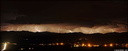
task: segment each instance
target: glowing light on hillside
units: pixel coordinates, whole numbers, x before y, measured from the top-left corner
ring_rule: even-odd
[[[105,47],[107,47],[107,44],[104,44]]]
[[[77,44],[74,44],[74,47],[79,47],[81,45]]]
[[[60,45],[64,45],[64,43],[60,43]]]
[[[56,45],[59,45],[59,43],[56,43]]]
[[[92,45],[91,44],[87,44],[88,47],[92,47]]]
[[[99,47],[99,45],[93,45],[93,47]]]
[[[24,48],[20,48],[20,50],[24,50]]]
[[[128,48],[128,42],[125,46]]]
[[[109,44],[110,47],[113,47],[113,44]]]
[[[83,43],[82,43],[82,47],[87,46]]]

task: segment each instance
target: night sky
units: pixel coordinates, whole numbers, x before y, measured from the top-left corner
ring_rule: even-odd
[[[112,25],[117,26],[117,24],[119,24],[127,26],[128,25],[127,18],[128,20],[127,15],[127,2],[125,1],[2,1],[1,4],[1,26],[6,26],[10,24],[14,25],[17,24],[23,25],[24,24],[37,24],[35,25],[42,24],[60,24],[77,25],[81,27],[82,26],[91,27],[99,25],[101,26],[102,25]]]

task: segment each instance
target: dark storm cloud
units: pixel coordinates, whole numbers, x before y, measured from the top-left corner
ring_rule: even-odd
[[[7,2],[6,1],[2,2],[1,6],[2,10],[2,13],[0,14],[4,15],[0,18],[7,21],[3,21],[6,22],[14,24],[41,24],[58,23],[68,23],[77,24],[88,25],[107,24],[113,22],[124,22],[128,23],[126,22],[127,20],[127,2],[123,1],[86,1],[82,2],[74,1],[44,1],[40,2],[32,1],[21,1],[23,2],[15,1],[9,1]],[[14,12],[14,14],[11,13]],[[12,14],[10,15],[7,14]],[[14,19],[11,18],[16,18]],[[12,16],[13,15],[15,16]],[[23,15],[25,16],[22,16]]]
[[[1,19],[2,23],[1,27],[1,31],[25,31],[38,32],[42,32],[46,31],[50,32],[65,33],[79,32],[91,34],[94,33],[102,33],[117,32],[121,33],[122,32],[127,32],[127,24],[128,26],[127,17],[127,2],[123,1],[39,1],[41,2],[33,1],[5,1],[1,2]]]

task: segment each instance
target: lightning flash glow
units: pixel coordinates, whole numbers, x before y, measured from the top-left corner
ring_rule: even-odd
[[[5,41],[3,49],[2,50],[2,51],[6,50],[7,44]]]
[[[100,26],[96,25],[98,26],[88,27],[84,26],[74,25],[60,24],[24,24],[20,25],[22,24],[10,25],[12,24],[4,26],[1,27],[1,31],[23,31],[38,32],[43,32],[47,31],[50,32],[63,33],[67,33],[80,32],[88,34],[99,33],[105,33],[116,32],[120,32],[118,33],[123,32],[128,32],[127,26],[122,24],[117,24],[116,26],[110,25],[102,25]]]

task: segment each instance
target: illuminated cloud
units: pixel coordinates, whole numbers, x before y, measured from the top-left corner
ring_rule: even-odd
[[[110,25],[104,25],[98,26],[98,25],[91,27],[81,26],[83,27],[76,25],[78,26],[74,25],[60,24],[19,24],[11,25],[11,24],[6,26],[2,26],[1,31],[23,31],[38,32],[43,32],[48,31],[49,32],[64,33],[68,33],[79,32],[88,34],[99,33],[105,33],[116,32],[120,32],[118,33],[123,32],[127,32],[127,28],[126,25],[118,24],[117,25],[118,27]]]
[[[2,1],[1,4],[1,31],[22,31],[39,32],[43,32],[47,31],[50,32],[63,33],[67,33],[80,32],[89,34],[96,33],[101,33],[118,32],[127,32],[127,28],[128,23],[127,19],[127,2],[125,1],[118,1],[120,2],[114,1],[99,1],[93,2],[95,1],[81,2],[61,2],[56,1],[54,2],[49,1],[39,2],[8,2]],[[36,4],[33,4],[34,3]]]

